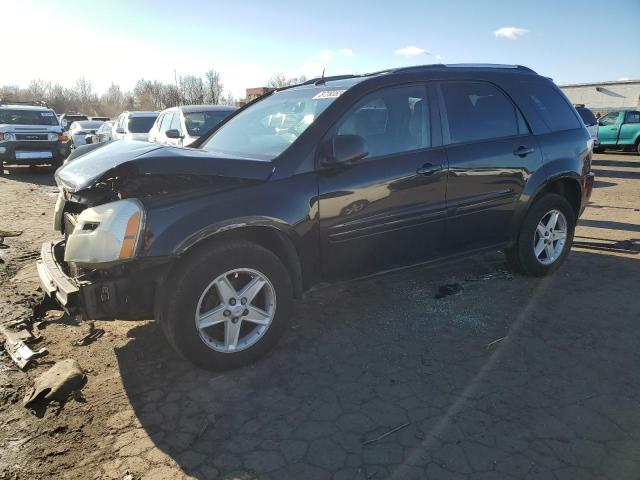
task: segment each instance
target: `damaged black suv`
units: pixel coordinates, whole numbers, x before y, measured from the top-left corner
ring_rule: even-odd
[[[66,235],[64,242],[44,244],[38,268],[43,287],[72,314],[92,319],[156,317],[176,351],[198,365],[210,369],[232,368],[252,361],[272,347],[285,328],[293,300],[315,285],[489,249],[504,248],[509,264],[520,273],[539,276],[555,271],[569,253],[576,221],[592,193],[592,140],[575,110],[553,82],[524,67],[501,65],[434,65],[381,71],[373,74],[322,78],[269,93],[239,110],[188,149],[133,141],[118,141],[79,148],[55,176],[61,191],[55,209],[55,227]]]

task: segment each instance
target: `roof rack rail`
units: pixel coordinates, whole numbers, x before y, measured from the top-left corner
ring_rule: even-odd
[[[412,71],[417,71],[433,69],[462,68],[479,68],[494,69],[515,70],[524,72],[535,73],[535,71],[527,67],[521,65],[501,64],[479,63],[461,63],[457,64],[430,64],[396,68],[388,71],[390,73],[394,73]],[[386,73],[384,71],[379,73]]]
[[[4,98],[0,98],[0,105],[6,105],[10,104],[15,105],[28,105],[35,106],[48,107],[47,103],[44,101],[22,101],[12,100]]]

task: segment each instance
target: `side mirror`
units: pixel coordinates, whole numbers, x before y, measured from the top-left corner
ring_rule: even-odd
[[[125,132],[124,128],[120,127],[116,128],[116,133],[119,134],[124,134]]]
[[[170,129],[165,132],[166,137],[172,139],[178,139],[183,138],[183,137],[177,129]]]
[[[363,138],[359,135],[337,135],[328,140],[325,149],[325,158],[323,163],[327,165],[342,164],[350,163],[361,159],[367,156],[369,152],[366,146]]]

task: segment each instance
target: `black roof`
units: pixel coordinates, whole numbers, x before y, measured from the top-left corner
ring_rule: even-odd
[[[187,105],[178,107],[176,107],[180,109],[184,112],[193,112],[214,111],[233,111],[237,109],[237,107],[226,105]]]

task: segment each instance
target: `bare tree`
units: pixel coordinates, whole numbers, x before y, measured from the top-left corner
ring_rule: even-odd
[[[213,69],[209,69],[205,74],[205,99],[207,103],[214,104],[218,104],[222,103],[223,99],[223,85],[221,81],[220,73]]]
[[[283,73],[279,73],[267,81],[267,87],[277,88],[281,88],[305,82],[308,79],[303,75],[299,77],[287,77]]]
[[[204,83],[202,78],[190,75],[180,77],[179,84],[184,104],[191,105],[204,103],[205,93]]]

